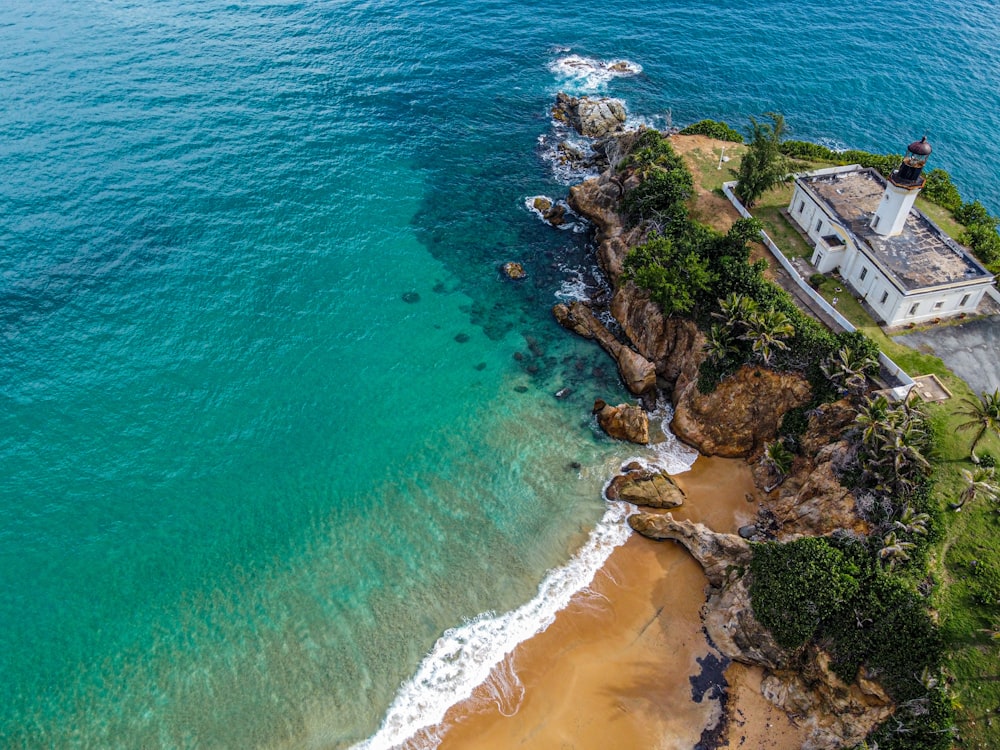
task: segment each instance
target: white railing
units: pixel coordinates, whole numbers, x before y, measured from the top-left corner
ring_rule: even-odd
[[[775,244],[764,230],[760,230],[761,239],[774,257],[807,296],[845,331],[852,332],[856,330],[855,326],[823,298],[817,291],[813,289],[779,248]],[[912,378],[884,353],[880,351],[879,361],[885,369],[904,385],[896,389],[898,396],[903,396],[915,384]],[[723,192],[743,218],[753,218],[735,194],[733,189],[738,182],[731,181],[723,184]],[[1000,301],[1000,297],[994,297]]]

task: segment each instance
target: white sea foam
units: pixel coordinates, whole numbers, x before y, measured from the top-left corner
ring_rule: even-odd
[[[525,207],[542,221],[557,229],[565,231],[577,231],[580,217],[573,211],[565,200],[555,200],[543,195],[529,196],[524,200]],[[563,223],[559,225],[552,225],[547,221],[543,212],[536,207],[535,202],[538,199],[544,199],[554,205],[560,206],[563,210]]]
[[[581,269],[561,263],[558,269],[567,275],[554,295],[559,300],[564,302],[592,300],[600,296],[609,295],[611,290],[604,276],[598,267],[594,266],[589,269]]]
[[[689,470],[699,455],[697,451],[681,442],[670,430],[669,425],[674,413],[673,408],[664,398],[657,402],[655,409],[649,412],[650,427],[659,427],[664,440],[649,444],[647,453],[629,458],[624,464],[635,462],[650,470],[659,470],[671,475],[679,474]],[[605,492],[611,480],[605,486]]]
[[[550,63],[549,70],[565,82],[573,83],[586,90],[597,90],[604,86],[613,79],[618,77],[633,76],[642,72],[642,68],[639,64],[626,60],[615,60],[605,61],[573,54],[559,58]]]
[[[402,686],[377,733],[366,741],[355,746],[355,750],[387,750],[416,738],[420,747],[432,747],[435,733],[426,731],[441,722],[448,708],[470,697],[476,687],[485,683],[493,671],[518,644],[543,631],[553,622],[557,613],[568,605],[574,594],[586,588],[613,550],[625,542],[631,532],[624,522],[632,506],[612,502],[584,545],[567,564],[549,572],[539,586],[537,596],[515,610],[502,614],[486,612],[458,627],[445,631],[419,666],[416,675]],[[516,710],[520,682],[512,670],[500,669],[488,689],[506,693],[500,701],[501,710]]]

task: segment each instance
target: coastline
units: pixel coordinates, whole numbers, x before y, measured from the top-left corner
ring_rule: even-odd
[[[617,747],[698,748],[753,747],[783,750],[801,747],[802,738],[781,711],[768,704],[754,689],[761,675],[741,665],[730,666],[725,674],[733,686],[723,691],[720,657],[703,633],[700,616],[706,580],[699,565],[678,545],[655,542],[634,534],[613,551],[588,588],[576,594],[548,628],[519,644],[475,691],[472,698],[456,704],[426,736],[439,738],[441,750],[464,748],[555,747],[596,748]],[[691,470],[674,477],[689,499],[673,515],[700,521],[731,532],[751,519],[756,510],[757,494],[748,465],[743,460],[699,457]],[[726,726],[731,725],[731,744],[725,744]]]

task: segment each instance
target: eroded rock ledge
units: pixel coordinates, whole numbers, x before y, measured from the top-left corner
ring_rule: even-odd
[[[751,576],[747,573],[752,557],[752,549],[749,543],[735,535],[715,533],[700,523],[674,520],[670,514],[639,514],[629,517],[630,527],[651,539],[672,540],[682,544],[703,568],[709,583],[707,600],[701,612],[705,629],[719,651],[732,660],[763,667],[762,694],[810,732],[803,750],[833,750],[858,744],[894,711],[893,703],[881,687],[860,672],[852,684],[846,684],[835,675],[830,667],[830,656],[818,646],[811,645],[795,650],[785,649],[776,642],[768,629],[758,622],[753,612],[750,597]]]

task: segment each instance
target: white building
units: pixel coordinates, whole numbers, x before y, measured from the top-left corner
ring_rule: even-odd
[[[910,145],[906,156],[887,181],[876,170],[855,165],[818,170],[798,177],[788,213],[815,245],[811,263],[822,274],[837,270],[856,296],[864,299],[883,323],[893,326],[974,312],[994,278],[964,247],[951,239],[913,204],[924,182],[921,172],[932,149],[925,138]]]

